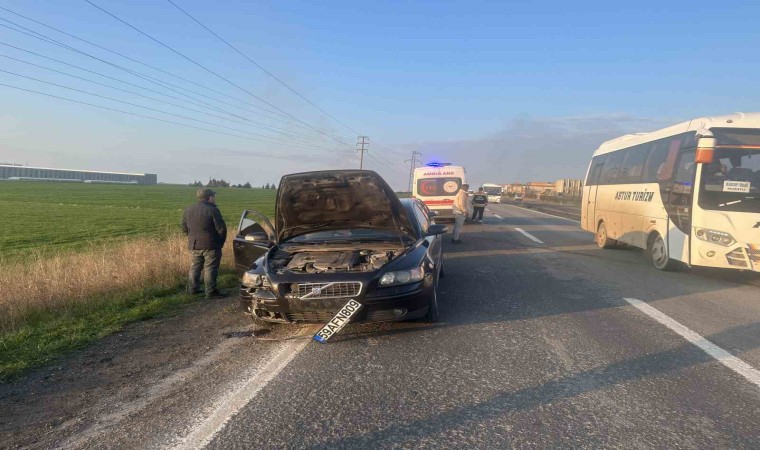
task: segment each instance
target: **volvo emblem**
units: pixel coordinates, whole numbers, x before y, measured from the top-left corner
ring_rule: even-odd
[[[322,290],[322,288],[320,287],[313,287],[311,291],[311,294],[314,295],[320,295]]]

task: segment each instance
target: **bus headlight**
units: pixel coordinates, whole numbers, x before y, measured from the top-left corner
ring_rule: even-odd
[[[731,235],[727,233],[714,230],[707,229],[697,228],[695,232],[696,237],[701,240],[715,244],[721,245],[727,247],[735,243],[736,241]]]

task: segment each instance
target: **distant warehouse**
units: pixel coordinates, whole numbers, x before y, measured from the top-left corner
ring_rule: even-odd
[[[156,185],[157,183],[157,174],[144,174],[74,170],[46,168],[23,166],[0,164],[0,180],[52,181],[94,183]]]

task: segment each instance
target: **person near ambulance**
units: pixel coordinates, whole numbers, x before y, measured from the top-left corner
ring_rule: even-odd
[[[463,184],[457,193],[453,203],[454,225],[452,242],[457,244],[462,243],[460,237],[461,229],[472,208],[468,192],[469,186],[468,184]]]
[[[472,214],[471,219],[474,223],[476,221],[476,217],[478,217],[477,222],[482,223],[484,211],[488,203],[488,197],[483,187],[480,187],[477,192],[473,195],[472,200],[473,210]]]

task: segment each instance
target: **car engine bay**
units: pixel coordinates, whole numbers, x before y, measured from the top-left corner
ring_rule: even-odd
[[[397,257],[403,250],[393,249],[367,250],[332,250],[328,249],[320,251],[286,251],[281,249],[274,252],[270,258],[270,266],[276,273],[280,274],[288,272],[313,274],[318,273],[355,272],[370,272],[380,268]]]

